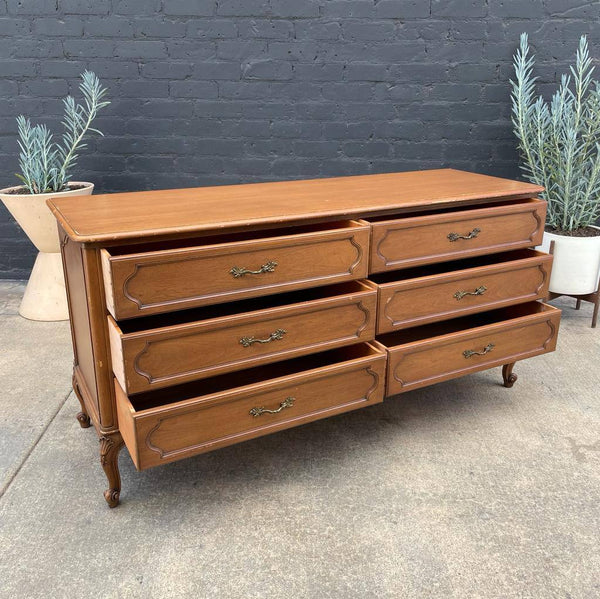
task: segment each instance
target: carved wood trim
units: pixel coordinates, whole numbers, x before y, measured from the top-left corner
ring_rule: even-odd
[[[539,296],[541,291],[543,288],[548,278],[548,269],[545,267],[549,264],[547,262],[543,262],[539,264],[538,263],[537,267],[541,274],[541,281],[535,291],[536,295]]]
[[[141,376],[145,378],[151,384],[157,380],[149,372],[144,370],[139,366],[139,362],[142,357],[149,351],[152,342],[146,341],[144,347],[135,357],[133,363],[133,368],[136,373]]]
[[[135,262],[133,266],[133,270],[124,280],[122,286],[122,293],[124,297],[135,304],[140,311],[158,307],[192,302],[204,298],[221,297],[229,295],[243,293],[244,290],[235,289],[172,299],[146,303],[131,293],[129,286],[131,282],[139,273],[142,268],[157,266],[174,263],[214,259],[215,256],[190,256],[167,259],[158,259],[153,261]],[[303,279],[293,279],[282,282],[265,284],[268,288],[273,289],[293,283],[306,283],[334,279],[346,274],[351,275],[364,258],[364,251],[361,244],[356,241],[356,235],[352,233],[345,237],[339,237],[332,239],[320,239],[304,244],[298,242],[279,246],[273,250],[298,246],[305,246],[328,243],[334,243],[342,241],[348,241],[356,251],[356,257],[346,270],[317,277],[310,277]],[[261,288],[261,286],[252,286],[247,289],[254,289]],[[262,251],[260,247],[255,251]]]
[[[460,212],[460,216],[453,220],[443,220],[438,223],[433,218],[430,223],[425,221],[415,223],[409,226],[402,226],[401,222],[395,227],[391,223],[387,226],[384,234],[375,246],[375,252],[385,267],[401,264],[409,265],[413,262],[423,263],[423,259],[429,256],[421,256],[405,258],[398,260],[390,260],[383,252],[381,247],[390,234],[400,231],[406,231],[417,228],[425,228],[439,224],[446,224],[458,223],[462,220],[473,219],[474,215],[468,211]],[[504,212],[475,215],[477,217],[486,220],[505,216],[528,215],[534,219],[535,227],[528,237],[522,241],[506,243],[498,243],[487,246],[482,246],[473,249],[473,252],[482,252],[486,247],[493,248],[504,248],[500,252],[513,248],[526,247],[528,242],[534,244],[534,240],[543,225],[543,220],[539,213],[540,206],[536,204],[530,205],[525,203],[521,205],[530,209]],[[438,259],[453,255],[462,255],[466,250],[453,248],[454,251],[432,253],[429,257]],[[432,217],[425,216],[424,219]]]
[[[417,289],[424,289],[428,287],[436,287],[447,282],[436,279],[427,284],[394,291],[387,299],[382,310],[383,316],[395,327],[403,323],[418,324],[422,321],[431,322],[433,317],[438,320],[460,315],[464,313],[473,313],[478,311],[491,310],[505,306],[538,299],[548,277],[548,272],[545,267],[548,262],[542,262],[536,265],[524,265],[514,269],[498,270],[491,270],[487,272],[483,272],[478,276],[482,277],[503,274],[511,275],[520,271],[536,268],[541,273],[541,281],[533,291],[526,294],[516,295],[509,295],[504,298],[491,301],[481,295],[479,304],[467,306],[458,306],[454,309],[439,312],[433,311],[425,316],[420,316],[413,318],[397,320],[389,313],[390,305],[398,295]],[[456,279],[455,283],[460,284],[462,279]],[[465,276],[465,280],[472,276]]]
[[[152,437],[159,429],[165,421],[199,411],[198,406],[197,408],[184,411],[178,411],[158,419],[157,423],[148,432],[145,439],[145,445],[152,451],[158,454],[161,459],[167,459],[175,455],[192,452],[208,446],[242,437],[254,431],[262,429],[264,430],[277,428],[286,422],[286,420],[266,425],[251,427],[245,430],[217,439],[212,439],[196,444],[171,450],[165,450],[152,442]],[[289,419],[301,424],[301,420],[320,414],[337,411],[341,408],[351,405],[368,402],[379,385],[380,377],[373,369],[371,363],[352,370],[347,371],[343,373],[335,372],[328,373],[319,378],[324,379],[356,372],[363,371],[369,375],[373,380],[363,396],[345,403],[306,413]]]
[[[371,396],[377,388],[379,384],[380,377],[378,373],[371,368],[371,366],[366,367],[366,371],[369,375],[373,377],[373,383],[371,387],[367,391],[365,395],[365,400],[370,401]]]
[[[299,352],[305,352],[329,347],[358,339],[369,324],[371,312],[364,304],[362,300],[350,303],[333,306],[323,306],[316,310],[306,310],[303,314],[315,314],[320,312],[354,306],[364,314],[364,318],[354,333],[350,333],[344,336],[333,339],[321,339],[316,343],[303,344],[283,350],[274,348],[272,352],[219,364],[207,365],[200,368],[163,375],[155,376],[147,369],[143,368],[140,364],[141,359],[150,352],[152,346],[156,346],[164,341],[169,341],[175,338],[189,337],[202,334],[203,332],[191,331],[186,334],[175,334],[171,337],[167,337],[154,341],[145,341],[145,345],[136,355],[133,361],[133,369],[135,373],[146,379],[150,385],[166,381],[184,378],[206,372],[213,371],[217,372],[234,365],[251,364],[255,362],[266,362],[270,357],[281,356],[282,359],[289,355],[295,355]],[[241,326],[237,323],[217,329],[222,332]],[[214,333],[214,329],[208,332]],[[298,316],[293,314],[289,316]]]
[[[124,444],[123,438],[119,432],[103,435],[99,437],[100,447],[100,461],[108,480],[109,488],[104,491],[104,496],[110,508],[116,507],[119,502],[121,487],[121,482],[118,464],[118,459],[119,453]]]
[[[437,378],[450,377],[457,373],[466,374],[480,370],[491,368],[495,365],[503,364],[509,362],[513,362],[542,353],[547,349],[548,345],[556,336],[556,328],[551,319],[541,321],[533,321],[524,326],[534,326],[540,324],[546,324],[549,329],[548,337],[543,341],[540,347],[529,348],[512,354],[495,357],[492,359],[482,361],[475,365],[458,370],[439,373],[420,379],[407,382],[399,376],[398,371],[405,357],[414,355],[432,349],[431,345],[419,348],[415,351],[405,353],[399,358],[390,358],[397,360],[392,373],[393,379],[399,383],[402,387],[409,386],[409,388],[419,385],[422,383],[433,384]],[[455,343],[459,340],[454,339],[432,346],[436,349]],[[497,330],[490,333],[490,335],[501,333],[510,332],[511,328]]]

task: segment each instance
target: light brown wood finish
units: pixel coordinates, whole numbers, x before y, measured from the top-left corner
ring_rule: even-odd
[[[314,227],[313,231],[294,234],[293,228],[289,234],[238,241],[121,255],[102,250],[104,275],[108,309],[116,319],[128,318],[288,291],[367,277],[370,228],[368,224],[353,221],[332,224],[329,228]]]
[[[389,352],[386,395],[391,395],[408,391],[496,366],[510,363],[555,350],[561,311],[551,306],[535,302],[471,317],[470,323],[463,318],[382,336],[379,341]],[[476,352],[467,357],[464,352]]]
[[[466,210],[373,222],[370,272],[375,273],[505,251],[539,245],[542,239],[546,212],[546,203],[541,200],[532,199],[486,208]],[[455,235],[466,237],[453,240]]]
[[[266,300],[252,303],[266,307],[250,312],[228,313],[224,309],[225,315],[196,320],[191,315],[186,322],[149,329],[136,327],[138,321],[119,325],[109,316],[113,368],[116,378],[127,393],[141,392],[300,356],[373,339],[375,335],[377,288],[369,283],[354,282],[345,285],[321,288],[322,293],[312,293],[315,299],[298,302],[300,294],[293,294],[296,303],[273,306]],[[203,317],[206,311],[198,311],[197,317]],[[133,332],[123,332],[122,328],[126,330],[138,329]]]
[[[94,196],[84,200],[57,199],[49,203],[65,232],[61,233],[75,355],[73,385],[82,407],[77,419],[84,427],[91,421],[99,434],[101,462],[110,485],[103,496],[112,508],[119,502],[118,454],[123,439],[139,469],[151,467],[381,401],[387,378],[389,395],[501,364],[507,387],[517,379],[512,370],[515,361],[554,349],[560,312],[536,303],[515,304],[544,294],[550,260],[534,252],[475,259],[539,243],[546,204],[533,198],[542,189],[534,185],[450,170],[440,170],[322,180]],[[375,312],[379,312],[380,329],[408,327],[364,343],[374,335]],[[452,297],[476,284],[486,284],[485,295]],[[376,276],[379,290],[366,280],[370,255],[374,270],[388,271]],[[509,303],[505,310],[472,314]],[[239,344],[242,336],[265,342]],[[448,261],[470,257],[471,263],[455,264]],[[386,304],[390,319],[382,320]],[[385,376],[387,360],[393,369]],[[460,238],[448,241],[451,231]],[[370,243],[373,230],[380,236]],[[374,291],[381,297],[378,309]]]
[[[144,469],[323,418],[381,402],[383,398],[386,356],[384,352],[366,344],[334,352],[332,357],[323,359],[323,365],[309,370],[302,370],[303,357],[297,361],[296,372],[276,378],[258,380],[241,387],[235,387],[235,381],[231,381],[232,387],[181,401],[174,404],[140,409],[134,407],[135,399],[129,398],[115,380],[120,429],[137,469]],[[272,410],[256,416],[251,412],[254,408]]]
[[[552,256],[532,250],[523,250],[511,253],[495,255],[484,259],[453,263],[445,271],[440,268],[435,274],[425,274],[433,268],[429,267],[388,274],[400,280],[379,284],[379,303],[377,315],[377,330],[379,334],[515,304],[545,298],[547,294],[552,261]]]
[[[82,412],[99,423],[100,419],[100,402],[97,391],[94,353],[90,328],[90,316],[87,301],[87,290],[81,246],[71,240],[59,227],[59,237],[61,241],[62,257],[65,279],[74,356],[73,377],[73,387],[81,403]],[[86,386],[86,391],[81,390],[82,386]]]
[[[104,491],[104,496],[109,507],[113,508],[118,506],[121,488],[121,480],[118,465],[118,458],[120,451],[124,444],[123,438],[119,431],[114,432],[102,434],[99,439],[100,445],[100,461],[109,483],[109,488]]]
[[[92,248],[84,248],[81,244],[73,242],[59,226],[59,232],[64,269],[74,354],[73,383],[78,397],[82,403],[82,413],[92,419],[98,431],[110,432],[116,429],[116,412],[114,400],[107,329],[105,323],[106,311],[99,259],[99,251]],[[78,416],[81,425],[85,422]]]
[[[50,208],[74,241],[109,244],[118,240],[138,240],[157,236],[180,237],[191,236],[195,233],[263,228],[301,222],[313,222],[434,208],[438,206],[462,205],[489,200],[532,197],[541,192],[542,188],[532,184],[448,169],[295,181],[170,190],[94,195],[82,201],[77,198],[57,198],[48,201]]]

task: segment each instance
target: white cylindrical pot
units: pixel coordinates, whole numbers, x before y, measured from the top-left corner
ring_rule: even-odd
[[[58,231],[56,220],[46,203],[47,199],[65,196],[92,195],[94,184],[87,182],[70,182],[69,185],[82,186],[78,189],[54,193],[34,194],[15,194],[9,192],[17,188],[8,188],[0,190],[0,198],[15,219],[39,251],[19,311],[23,317],[33,320],[45,321],[68,320],[68,310]]]
[[[552,272],[548,289],[553,293],[575,295],[584,295],[597,291],[600,273],[600,236],[592,237],[573,237],[545,232],[540,250],[550,252],[550,242],[554,241]]]

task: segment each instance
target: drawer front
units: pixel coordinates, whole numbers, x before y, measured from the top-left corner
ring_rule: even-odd
[[[499,206],[376,222],[372,226],[372,243],[370,259],[370,272],[380,272],[498,252],[538,245],[542,240],[546,209],[546,202],[541,200],[530,200],[520,203]]]
[[[555,350],[560,318],[560,310],[547,306],[547,311],[461,332],[397,346],[388,347],[389,357],[387,384],[387,395],[393,395],[495,366],[505,364]]]
[[[104,275],[108,309],[116,319],[121,319],[230,301],[363,278],[367,275],[370,226],[350,221],[347,226],[299,234],[203,246],[125,255],[111,255],[107,249],[102,251]]]
[[[377,290],[363,285],[363,291],[291,305],[182,325],[122,335],[117,324],[109,317],[113,368],[117,379],[126,392],[133,393],[174,385],[223,373],[265,364],[372,339],[375,335]]]
[[[386,357],[384,352],[374,352],[371,356],[216,394],[209,397],[182,401],[177,404],[136,412],[126,394],[116,381],[117,405],[120,429],[137,468],[142,469],[173,461],[340,413],[368,406],[382,401],[385,382]]]
[[[379,304],[377,330],[379,334],[506,306],[545,298],[547,294],[553,256],[531,251],[531,257],[491,265],[383,284],[379,286]]]

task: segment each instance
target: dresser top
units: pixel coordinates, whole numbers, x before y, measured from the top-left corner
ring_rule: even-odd
[[[533,184],[449,169],[305,180],[121,193],[87,196],[63,197],[48,200],[48,205],[67,234],[75,241],[87,243],[106,243],[152,237],[176,237],[188,234],[250,229],[296,223],[381,215],[447,206],[460,206],[484,201],[517,199],[536,196],[543,188]]]

